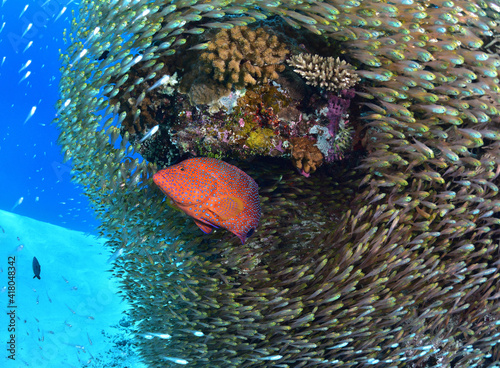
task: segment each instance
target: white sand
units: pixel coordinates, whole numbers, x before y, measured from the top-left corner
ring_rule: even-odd
[[[119,326],[120,320],[124,320],[124,311],[129,307],[117,294],[118,284],[111,280],[111,266],[106,262],[111,254],[103,245],[104,240],[88,235],[0,210],[0,299],[3,311],[0,315],[1,356],[0,367],[25,367],[118,367],[140,368],[145,367],[139,360],[132,346],[132,336],[129,329]],[[15,361],[8,359],[9,324],[8,309],[8,256],[15,256],[16,268],[16,286]],[[33,279],[32,261],[35,255],[41,266],[41,280]]]

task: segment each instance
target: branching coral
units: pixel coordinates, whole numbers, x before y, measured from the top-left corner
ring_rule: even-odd
[[[338,91],[351,88],[359,82],[360,78],[350,67],[352,66],[339,58],[329,57],[323,57],[318,55],[306,54],[302,53],[300,54],[291,56],[286,62],[293,67],[296,72],[306,79],[307,83],[331,91]]]
[[[201,59],[207,61],[210,66],[207,70],[207,72],[213,71],[216,80],[225,84],[229,87],[233,85],[240,88],[250,85],[254,85],[258,82],[266,83],[269,80],[274,80],[278,78],[277,72],[283,71],[284,67],[283,62],[288,51],[284,45],[280,43],[276,35],[270,35],[262,28],[253,30],[245,26],[238,26],[230,29],[223,29],[216,34],[215,39],[208,43],[208,52],[201,54]]]

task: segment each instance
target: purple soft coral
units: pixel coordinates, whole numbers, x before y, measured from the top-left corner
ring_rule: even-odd
[[[331,137],[331,142],[334,142],[339,130],[339,125],[342,119],[347,113],[351,100],[355,95],[354,89],[349,89],[347,90],[342,90],[339,96],[329,92],[328,99],[328,106],[327,117],[329,122],[327,127]],[[336,145],[331,145],[328,150],[328,154],[325,158],[328,163],[339,159],[342,156],[339,156],[340,148]],[[347,121],[344,122],[346,125]]]
[[[332,137],[335,137],[338,132],[340,120],[344,114],[346,114],[350,104],[350,100],[354,97],[354,92],[353,88],[348,90],[342,90],[341,93],[342,98],[329,92],[328,104],[328,108],[327,117],[329,121],[328,128],[330,133]]]

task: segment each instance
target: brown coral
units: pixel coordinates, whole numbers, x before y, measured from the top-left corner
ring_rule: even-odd
[[[223,86],[218,84],[215,84],[207,78],[200,78],[192,83],[187,93],[187,94],[192,105],[203,104],[212,104],[224,96],[227,96],[231,91]]]
[[[291,139],[292,149],[292,159],[294,166],[307,176],[307,175],[316,171],[319,166],[323,163],[323,156],[320,150],[315,146],[313,141],[307,137],[300,137]]]
[[[351,65],[338,58],[330,57],[324,57],[316,55],[300,53],[302,54],[294,55],[287,60],[288,64],[293,67],[295,72],[299,74],[306,79],[306,83],[318,87],[333,91],[338,91],[351,88],[359,82],[360,78],[354,71],[350,70]]]
[[[238,26],[231,29],[223,29],[217,33],[214,39],[209,44],[208,49],[209,51],[202,54],[201,59],[210,63],[207,73],[213,70],[215,79],[226,84],[229,89],[233,85],[239,87],[243,87],[247,85],[253,85],[260,81],[265,83],[270,79],[278,79],[278,73],[284,70],[283,62],[288,51],[283,44],[281,44],[276,36],[267,33],[261,28],[253,30],[245,26]]]

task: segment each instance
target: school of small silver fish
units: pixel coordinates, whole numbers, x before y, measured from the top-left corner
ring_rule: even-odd
[[[500,36],[499,1],[341,0],[315,1],[210,1],[81,0],[79,14],[65,35],[70,47],[61,54],[60,97],[55,121],[61,131],[58,141],[67,160],[71,160],[75,182],[83,187],[102,223],[101,233],[121,255],[115,258],[115,268],[131,305],[131,316],[138,324],[138,345],[142,359],[152,366],[192,365],[198,367],[319,367],[498,366],[500,361],[500,261],[498,257],[500,232],[500,91],[498,77],[500,58],[494,48]],[[194,59],[214,30],[254,24],[280,29],[290,41],[312,49],[325,40],[330,45],[324,56],[343,55],[361,77],[350,119],[362,120],[366,154],[355,167],[328,174],[330,179],[295,178],[286,167],[271,163],[256,173],[269,180],[259,180],[262,214],[257,232],[242,244],[215,241],[190,231],[192,220],[177,211],[169,211],[152,178],[159,172],[158,166],[139,157],[141,146],[161,136],[161,128],[142,143],[130,142],[120,125],[126,115],[140,116],[140,108],[127,113],[120,104],[110,102],[126,88],[137,89],[145,99],[169,78],[154,68],[158,58],[191,52]],[[341,201],[350,198],[337,219],[323,205],[335,206],[332,196]],[[129,81],[136,67],[148,71],[144,80]],[[166,194],[175,198],[193,190],[184,183],[174,195],[167,187]],[[199,37],[199,44],[188,45],[192,37]],[[189,215],[196,219],[204,215],[194,212]],[[218,225],[204,218],[203,225]]]

